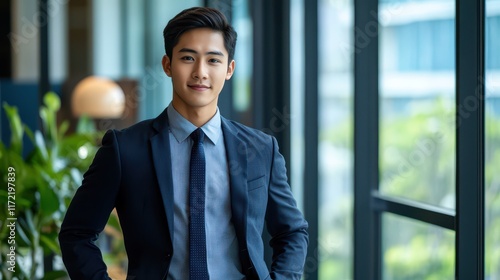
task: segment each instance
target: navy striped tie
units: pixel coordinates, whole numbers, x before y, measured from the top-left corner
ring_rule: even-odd
[[[205,222],[205,157],[203,145],[204,134],[201,128],[197,128],[190,136],[193,141],[190,163],[189,194],[189,258],[190,280],[202,280],[209,279],[207,266],[206,247]]]

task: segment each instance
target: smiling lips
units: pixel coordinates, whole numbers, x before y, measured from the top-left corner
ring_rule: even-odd
[[[203,91],[209,89],[210,87],[206,85],[200,84],[194,84],[192,85],[187,85],[191,88],[198,91]]]

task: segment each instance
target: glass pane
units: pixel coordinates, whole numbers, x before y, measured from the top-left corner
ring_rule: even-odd
[[[455,0],[381,0],[379,5],[380,37],[380,151],[380,190],[387,195],[398,196],[448,208],[455,208],[455,132],[454,128],[455,80]],[[371,34],[367,28],[367,37]]]
[[[485,91],[486,95],[485,126],[485,230],[485,275],[486,279],[500,279],[500,174],[498,171],[500,164],[500,36],[500,1],[498,0],[486,0],[486,54],[485,58],[486,74],[486,86]]]
[[[250,9],[248,0],[233,0],[232,3],[233,13],[232,17],[234,27],[238,34],[237,45],[235,52],[236,70],[232,78],[233,84],[233,107],[239,121],[249,123],[249,120],[245,118],[250,108],[251,98],[251,87],[253,55],[252,45],[253,41],[252,35],[253,31],[252,26],[252,20],[250,14]]]
[[[292,190],[297,201],[298,206],[303,212],[304,175],[304,156],[305,152],[304,145],[304,100],[305,96],[304,89],[304,67],[305,63],[304,48],[304,9],[303,0],[291,0],[290,19],[290,60],[294,63],[290,63],[291,69],[291,83],[290,88],[291,96],[290,100],[291,104],[291,115],[294,116],[290,123],[291,137],[291,178],[290,178]],[[317,269],[317,265],[316,267],[312,269]]]
[[[354,51],[352,39],[353,21],[353,4],[352,0],[338,1],[321,0],[318,4],[319,20],[319,112],[319,209],[319,279],[352,279],[352,209],[353,205],[352,188],[353,157],[352,144],[352,132],[353,128],[352,117],[353,78],[352,59]]]
[[[383,214],[382,219],[383,226],[382,233],[383,271],[383,280],[413,279],[426,280],[440,280],[455,279],[454,275],[455,265],[455,233],[452,231],[417,221],[391,214]]]

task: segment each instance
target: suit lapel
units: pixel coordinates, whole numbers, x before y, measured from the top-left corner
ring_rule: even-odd
[[[158,133],[150,138],[152,150],[152,154],[154,165],[161,194],[167,219],[169,233],[171,242],[173,239],[173,207],[174,203],[173,198],[173,184],[171,163],[171,159],[169,139],[169,131],[167,110],[165,109],[162,114],[157,117],[153,123],[153,127]]]
[[[222,118],[222,127],[229,167],[229,172],[231,196],[231,200],[232,216],[235,229],[240,245],[240,250],[242,245],[246,245],[246,222],[248,201],[247,184],[247,145],[237,136],[238,132],[232,124],[224,118]]]

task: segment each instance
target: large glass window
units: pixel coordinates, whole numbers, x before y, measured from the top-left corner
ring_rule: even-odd
[[[318,248],[320,260],[319,279],[352,279],[352,211],[353,203],[352,188],[353,156],[352,135],[353,125],[352,118],[353,74],[352,60],[354,51],[352,38],[353,22],[353,1],[334,1],[322,0],[318,2],[319,70],[319,145],[318,149],[319,159],[319,233]]]
[[[485,121],[485,279],[500,279],[500,174],[498,171],[500,164],[500,50],[500,15],[500,0],[486,0],[486,16],[485,34],[486,52],[485,56],[486,76],[486,85],[485,92],[486,96]]]
[[[380,147],[380,191],[388,195],[403,197],[447,208],[455,208],[455,105],[455,1],[451,0],[427,1],[423,0],[399,1],[380,0],[378,17],[380,24]]]

